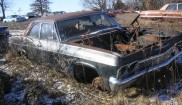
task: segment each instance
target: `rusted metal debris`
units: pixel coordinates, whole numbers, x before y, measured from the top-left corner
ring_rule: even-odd
[[[139,22],[138,21],[138,17],[139,19],[140,15],[137,15],[133,21],[132,21],[128,27],[125,27],[128,33],[129,32],[131,35],[132,33],[131,38],[132,39],[129,39],[128,43],[129,43],[133,40],[137,40],[139,36],[140,26]]]
[[[90,31],[90,29],[85,33],[86,34],[81,36],[81,40],[84,45],[87,45],[92,46],[93,45],[93,41],[91,41],[88,35],[88,34]]]
[[[147,36],[143,36],[139,37],[137,41],[139,45],[146,46],[153,44],[159,41],[161,39],[159,37],[151,35],[145,35]]]
[[[136,46],[124,44],[117,44],[115,45],[118,50],[122,52],[131,51],[132,51],[136,50]]]
[[[95,89],[99,89],[104,90],[104,86],[103,79],[100,77],[96,77],[92,82],[92,87]]]
[[[131,52],[137,50],[137,46],[147,46],[155,43],[159,41],[159,38],[157,36],[147,35],[148,36],[143,36],[139,37],[137,41],[138,43],[138,45],[134,45],[120,44],[115,44],[116,47],[119,51],[123,52],[130,51]]]
[[[163,6],[160,10],[151,10],[143,11],[140,13],[140,17],[142,18],[151,19],[159,19],[167,21],[171,20],[170,21],[182,20],[182,14],[181,16],[182,12],[182,3],[170,3],[172,4],[167,4]]]
[[[156,36],[149,35],[147,36],[143,36],[143,37],[145,40],[153,42],[157,42],[158,41],[158,37]]]

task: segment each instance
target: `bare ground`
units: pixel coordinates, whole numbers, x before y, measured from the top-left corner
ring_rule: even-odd
[[[174,70],[178,71],[175,74],[181,74],[178,72],[182,69],[176,67],[178,66],[169,67],[169,70],[164,70],[164,73],[153,73],[154,76],[150,77],[146,77],[143,81],[139,81],[139,85],[130,87],[126,89],[122,89],[115,93],[111,93],[106,91],[93,90],[90,84],[86,84],[88,85],[78,83],[71,78],[67,77],[65,78],[61,73],[54,69],[48,69],[43,66],[35,64],[28,60],[23,58],[16,57],[10,59],[10,61],[5,63],[0,69],[1,75],[2,80],[0,82],[6,82],[4,87],[10,90],[4,92],[6,99],[4,100],[4,104],[34,104],[39,105],[46,104],[44,105],[57,104],[70,104],[93,105],[150,105],[148,104],[157,105],[171,105],[169,104],[178,105],[182,105],[181,81],[180,76],[173,76]],[[174,23],[164,22],[158,22],[149,20],[139,19],[141,28],[157,28],[159,25],[159,29],[163,29],[168,30],[168,29],[182,32],[182,26],[181,22]],[[116,18],[117,21],[124,26],[128,26],[132,19],[138,15],[136,14],[124,14],[122,15],[118,15]],[[0,23],[0,25],[6,25],[10,27],[10,30],[24,30],[27,26],[30,21],[15,23]]]

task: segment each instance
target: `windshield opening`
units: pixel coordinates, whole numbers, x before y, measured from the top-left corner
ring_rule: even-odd
[[[104,16],[106,15],[99,14],[95,14],[93,15],[80,17],[72,19],[62,21],[58,21],[57,24],[58,29],[60,36],[62,40],[68,39],[80,36],[81,35],[85,35],[83,34],[89,33],[100,30],[106,28],[116,26],[116,25],[113,21],[109,20]]]

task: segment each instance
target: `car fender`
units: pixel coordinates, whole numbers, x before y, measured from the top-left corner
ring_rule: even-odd
[[[97,72],[99,75],[98,69],[94,64],[84,61],[80,60],[76,60],[78,61],[73,62],[70,66],[68,70],[68,74],[73,78],[74,78],[74,66],[77,65],[81,65],[91,68]]]

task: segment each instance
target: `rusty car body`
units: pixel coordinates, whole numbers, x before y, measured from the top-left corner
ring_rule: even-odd
[[[172,4],[167,4],[163,6],[160,10],[151,10],[143,11],[140,13],[140,17],[143,18],[152,18],[165,19],[169,19],[182,20],[182,3],[170,3]]]
[[[115,17],[116,15],[115,10],[113,9],[107,9],[103,11],[107,14],[107,15],[111,17]]]
[[[19,52],[24,55],[30,59],[36,59],[35,61],[46,64],[50,64],[58,68],[61,72],[69,75],[75,79],[82,82],[87,83],[92,83],[92,86],[104,86],[102,87],[108,90],[115,91],[122,87],[125,87],[135,82],[136,79],[146,74],[157,70],[168,65],[174,61],[178,56],[182,54],[182,33],[169,31],[158,31],[151,29],[140,29],[139,24],[135,26],[138,16],[131,24],[132,27],[123,27],[114,20],[108,16],[104,13],[100,12],[88,11],[83,12],[79,12],[55,15],[53,16],[43,17],[32,22],[27,29],[24,35],[20,36],[12,36],[9,40],[11,52]],[[98,84],[101,80],[102,77],[102,85]]]

